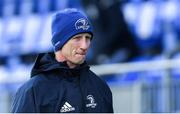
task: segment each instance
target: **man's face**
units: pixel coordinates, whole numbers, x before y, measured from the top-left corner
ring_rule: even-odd
[[[76,35],[73,37],[62,47],[61,52],[65,60],[66,60],[68,65],[71,64],[78,65],[83,63],[85,59],[87,52],[88,49],[90,45],[91,39],[92,36],[90,34],[86,33],[82,33],[77,35]]]

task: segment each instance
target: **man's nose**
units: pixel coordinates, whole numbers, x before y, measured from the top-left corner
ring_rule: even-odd
[[[89,48],[90,42],[90,41],[85,38],[83,38],[83,40],[81,42],[81,49],[86,50]]]

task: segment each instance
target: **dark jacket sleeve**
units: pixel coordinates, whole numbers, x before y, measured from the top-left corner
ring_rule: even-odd
[[[108,85],[104,82],[104,86],[105,84],[104,88],[105,87],[103,92],[105,96],[104,96],[107,102],[108,102],[107,113],[113,113],[114,112],[113,109],[113,100],[112,93]]]
[[[113,107],[113,103],[112,92],[110,90],[110,104],[109,109],[109,113],[114,113]]]
[[[36,102],[34,93],[33,88],[34,87],[29,88],[29,87],[24,86],[20,88],[16,94],[12,104],[12,107],[11,112],[14,113],[29,113],[38,112],[38,110],[35,100]]]

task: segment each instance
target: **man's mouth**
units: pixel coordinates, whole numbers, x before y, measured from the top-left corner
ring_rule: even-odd
[[[80,56],[85,56],[85,54],[76,54]]]
[[[78,56],[85,57],[86,55],[86,53],[77,53]]]
[[[86,55],[86,53],[77,53],[80,55]]]
[[[76,54],[82,55],[86,55],[86,52],[80,52],[82,53],[78,53]]]

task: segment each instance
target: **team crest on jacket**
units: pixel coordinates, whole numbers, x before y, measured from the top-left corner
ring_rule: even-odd
[[[89,104],[86,104],[86,108],[87,107],[95,108],[97,105],[97,103],[95,103],[95,100],[93,96],[92,95],[88,95],[87,98],[88,101],[89,99]]]
[[[85,30],[89,29],[90,26],[87,20],[83,18],[81,18],[77,20],[75,24],[76,31],[77,30],[81,29]]]

